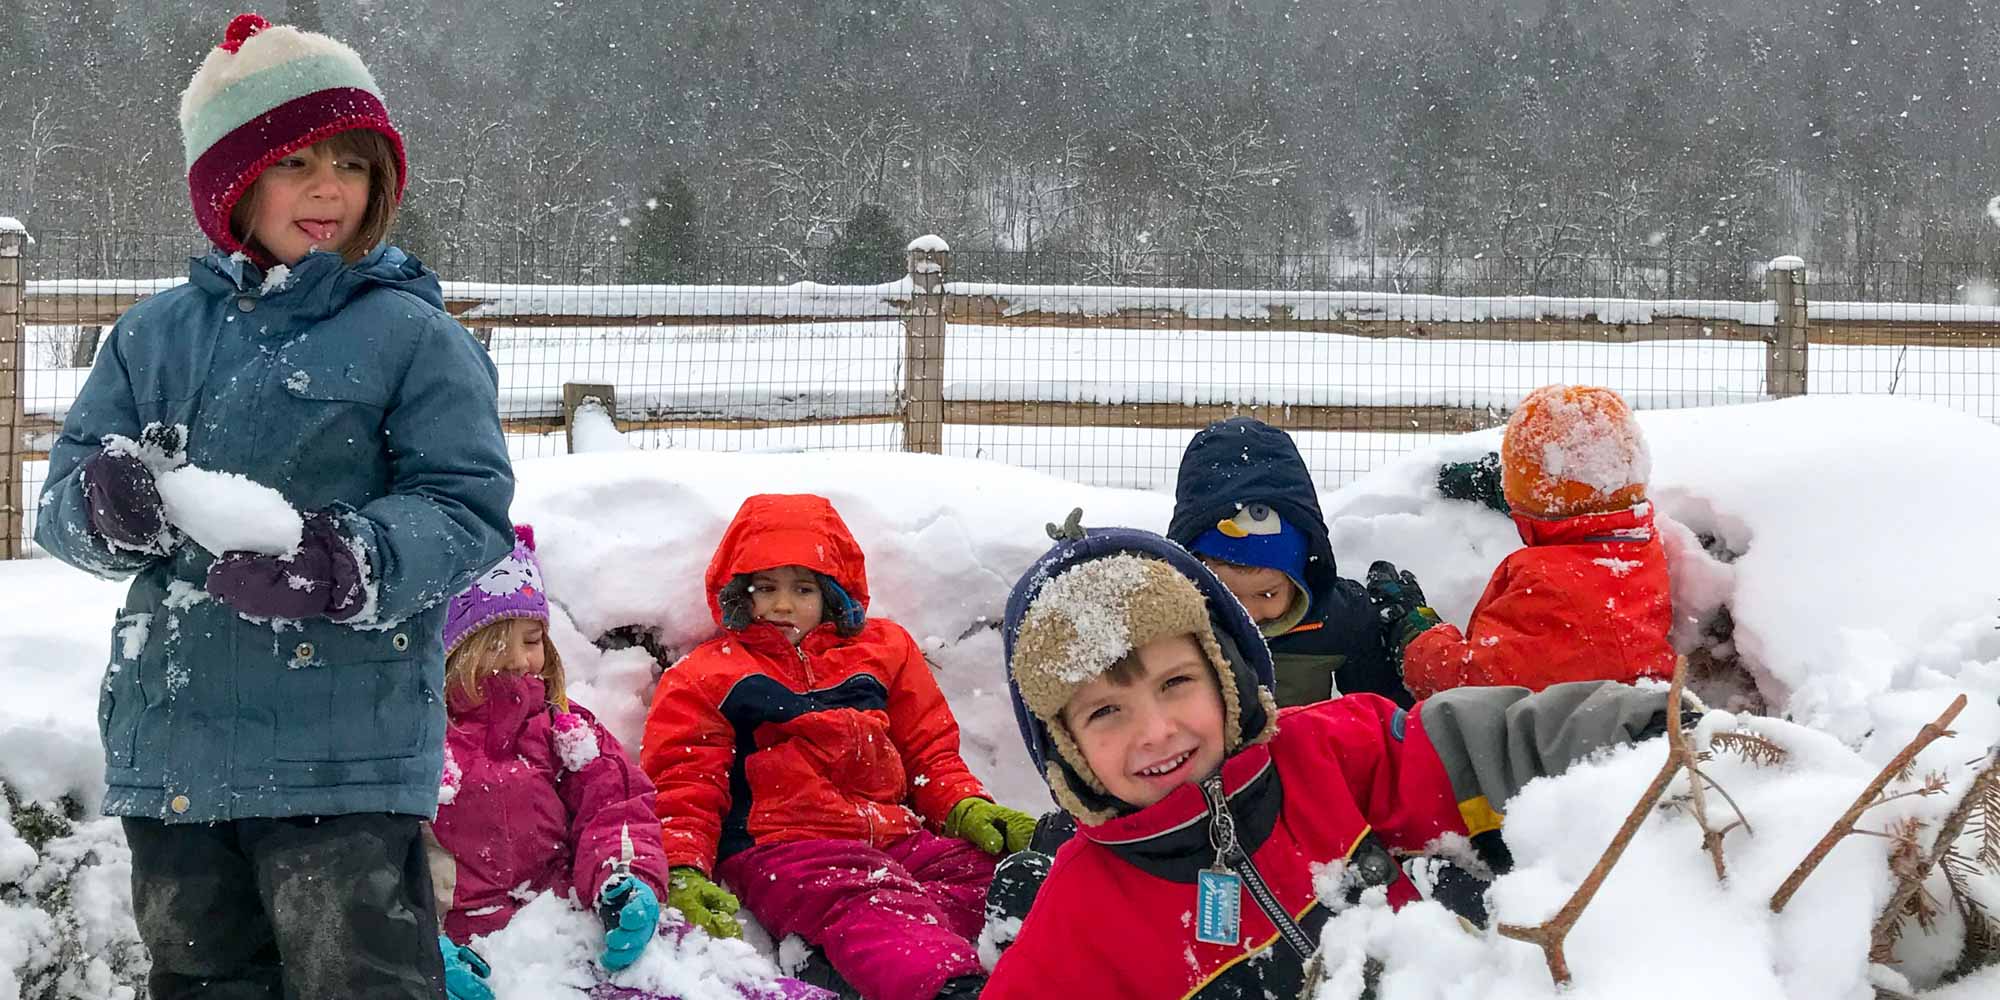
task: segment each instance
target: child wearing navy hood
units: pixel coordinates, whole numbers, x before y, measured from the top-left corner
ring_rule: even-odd
[[[1178,473],[1175,505],[1166,535],[1199,557],[1243,604],[1270,648],[1276,667],[1276,698],[1281,707],[1305,705],[1343,694],[1375,693],[1407,708],[1413,701],[1403,682],[1395,645],[1386,641],[1381,619],[1362,585],[1339,575],[1311,475],[1290,435],[1255,418],[1236,417],[1213,424],[1197,433],[1186,448]]]

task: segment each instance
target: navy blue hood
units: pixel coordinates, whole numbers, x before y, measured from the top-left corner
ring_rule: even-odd
[[[1306,583],[1314,599],[1336,585],[1338,573],[1315,484],[1292,438],[1286,432],[1251,417],[1233,417],[1198,431],[1185,450],[1177,476],[1174,508],[1166,535],[1181,546],[1188,546],[1220,521],[1235,516],[1242,504],[1257,502],[1269,505],[1287,522],[1305,534],[1307,543]]]
[[[1048,761],[1056,760],[1068,772],[1070,787],[1087,795],[1086,785],[1055,752],[1045,724],[1029,710],[1014,679],[1012,667],[1017,636],[1029,606],[1048,581],[1074,565],[1122,553],[1134,553],[1158,559],[1191,580],[1206,601],[1216,641],[1232,664],[1240,708],[1238,745],[1248,744],[1269,725],[1270,717],[1257,689],[1274,690],[1275,674],[1272,658],[1259,630],[1241,604],[1206,566],[1181,546],[1153,532],[1127,528],[1088,529],[1083,539],[1060,541],[1034,563],[1013,587],[1006,606],[1003,639],[1010,695],[1024,744],[1038,771],[1046,778]]]

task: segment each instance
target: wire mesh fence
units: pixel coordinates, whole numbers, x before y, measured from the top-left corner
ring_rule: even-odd
[[[1765,400],[1777,389],[1772,342],[1783,315],[1766,290],[1766,262],[1621,259],[1531,260],[1079,252],[957,252],[929,304],[946,317],[932,363],[913,360],[913,317],[926,294],[899,268],[881,265],[880,284],[827,284],[837,269],[825,254],[754,248],[711,251],[680,263],[677,284],[641,283],[632,258],[558,251],[524,240],[492,245],[443,244],[424,258],[443,275],[445,306],[486,343],[499,372],[502,415],[516,459],[564,452],[564,384],[614,386],[620,427],[639,448],[899,450],[909,444],[912,397],[941,397],[934,433],[944,454],[999,460],[1098,485],[1168,486],[1190,433],[1211,420],[1246,412],[1292,430],[1323,488],[1345,484],[1399,454],[1449,435],[1497,425],[1529,389],[1557,381],[1611,386],[1642,410]],[[1919,262],[1807,262],[1807,392],[1902,394],[2000,420],[1994,345],[2000,345],[1999,277],[1981,267]],[[21,406],[27,420],[22,465],[29,532],[49,447],[110,325],[126,306],[183,280],[200,243],[183,235],[49,234],[30,247]]]

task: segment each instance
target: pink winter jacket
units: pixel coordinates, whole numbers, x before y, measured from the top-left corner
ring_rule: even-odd
[[[456,885],[444,918],[444,933],[459,943],[504,927],[518,908],[539,891],[552,889],[589,908],[621,855],[621,829],[629,826],[633,873],[649,884],[664,904],[668,872],[654,812],[654,788],[616,739],[580,705],[563,714],[547,701],[542,680],[524,675],[495,675],[484,684],[485,700],[476,706],[452,699],[435,835],[456,864]]]

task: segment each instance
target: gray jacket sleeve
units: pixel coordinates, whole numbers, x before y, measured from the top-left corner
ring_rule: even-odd
[[[1416,706],[1424,731],[1444,765],[1472,835],[1497,827],[1506,804],[1525,784],[1538,777],[1559,774],[1575,762],[1604,747],[1637,741],[1664,732],[1667,691],[1663,688],[1638,688],[1612,682],[1574,682],[1554,685],[1537,694],[1520,687],[1462,687],[1439,693]]]

